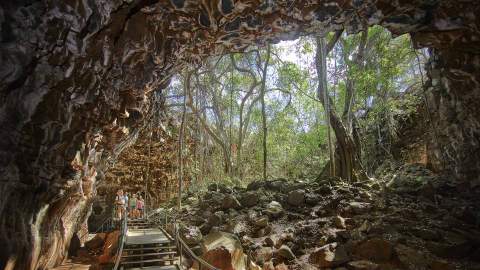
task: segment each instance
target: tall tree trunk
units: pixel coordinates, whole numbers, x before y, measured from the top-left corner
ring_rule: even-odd
[[[249,115],[248,113],[245,121],[244,114],[244,110],[248,100],[253,94],[255,89],[259,84],[257,80],[256,75],[252,70],[244,68],[238,66],[236,62],[233,54],[230,54],[230,58],[232,66],[240,73],[248,73],[252,81],[246,94],[242,98],[240,103],[239,114],[238,144],[237,151],[237,174],[242,181],[243,177],[243,167],[242,154],[243,148],[244,134],[247,128]],[[254,99],[248,107],[248,112],[250,112],[252,107],[256,103]]]
[[[184,96],[182,110],[182,118],[179,132],[178,147],[178,180],[179,178],[178,185],[178,191],[177,204],[178,210],[179,212],[181,208],[182,186],[183,186],[184,170],[183,165],[184,167],[183,161],[184,163],[183,157],[184,139],[186,116],[186,99],[187,95],[186,92],[189,91],[185,87],[184,92]],[[190,76],[186,76],[189,77],[185,79],[190,79]]]
[[[355,102],[355,83],[354,79],[350,77],[351,75],[351,68],[349,65],[346,78],[346,86],[344,108],[342,118],[349,133],[353,133],[353,126],[354,118],[352,109]],[[364,57],[367,44],[368,34],[368,26],[365,31],[363,31],[361,35],[357,53],[353,57],[353,64],[358,67],[361,72],[365,66],[364,61]],[[343,52],[344,63],[348,63],[348,55]],[[345,44],[343,47],[345,48]]]
[[[263,146],[263,178],[266,182],[267,178],[267,156],[268,158],[267,151],[267,124],[266,120],[265,101],[265,97],[266,79],[268,68],[270,58],[270,54],[271,50],[270,44],[267,44],[267,52],[265,61],[264,66],[262,71],[261,94],[261,102],[262,122],[263,138],[262,142]]]
[[[224,172],[229,175],[232,168],[231,153],[228,144],[228,139],[220,133],[223,127],[223,123],[220,124],[219,129],[213,130],[207,122],[206,117],[204,110],[199,111],[193,104],[193,100],[191,90],[191,77],[194,73],[193,71],[187,72],[185,82],[185,94],[187,98],[186,106],[188,106],[197,120],[199,120],[204,129],[211,138],[221,147],[222,151],[223,158],[224,164]],[[217,107],[218,102],[214,101],[214,110],[219,110],[218,105]]]
[[[335,160],[330,160],[330,162],[334,162],[336,163],[334,175],[350,181],[353,181],[357,179],[355,171],[361,167],[358,158],[356,146],[352,137],[333,107],[327,106],[332,103],[329,96],[327,94],[327,83],[326,79],[327,63],[327,56],[340,36],[341,36],[341,32],[337,32],[337,33],[327,46],[324,37],[316,37],[317,46],[315,59],[318,79],[319,80],[317,94],[324,108],[334,131],[337,141]]]
[[[325,61],[318,65],[317,63],[318,89],[318,97],[322,102],[325,111],[325,115],[327,127],[327,135],[330,161],[334,161],[334,152],[332,144],[331,131],[330,132],[331,125],[330,116],[331,110],[327,84],[327,71],[326,60],[328,52],[327,51],[327,46],[325,42],[325,38],[319,37],[317,40],[317,54],[321,54],[317,58]],[[335,162],[329,162],[329,169],[330,175],[336,175],[335,171]]]

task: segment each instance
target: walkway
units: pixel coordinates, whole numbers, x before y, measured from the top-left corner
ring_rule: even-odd
[[[158,216],[154,217],[150,216],[148,220],[128,220],[124,219],[121,226],[122,230],[121,240],[118,252],[122,255],[117,258],[114,270],[122,269],[123,270],[177,270],[184,269],[179,266],[186,262],[181,258],[185,258],[190,263],[196,264],[199,270],[222,270],[213,266],[195,254],[179,235],[178,230],[178,224],[173,221],[174,233],[172,238],[160,224],[163,219]],[[164,220],[166,225],[167,220],[166,216]],[[188,269],[192,266],[191,264]]]
[[[177,248],[174,239],[170,236],[162,229],[146,220],[129,220],[127,224],[128,229],[126,235],[119,269],[142,270],[179,270],[177,262],[178,261]]]

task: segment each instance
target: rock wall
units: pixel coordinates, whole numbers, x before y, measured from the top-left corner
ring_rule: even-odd
[[[459,48],[439,50],[432,50],[432,56],[428,65],[428,69],[430,76],[426,89],[436,132],[434,132],[439,149],[433,153],[441,163],[441,167],[452,171],[460,183],[468,189],[480,185],[480,109],[480,62],[480,44],[465,49]]]
[[[459,178],[468,180],[480,167],[478,156],[478,113],[473,106],[478,104],[478,47],[479,6],[477,0],[397,0],[268,1],[248,0],[185,1],[125,0],[75,0],[57,1],[8,0],[0,2],[0,181],[0,266],[9,269],[45,269],[57,264],[63,259],[72,234],[77,231],[88,215],[96,184],[121,151],[133,143],[155,109],[156,99],[168,83],[170,76],[186,64],[199,63],[205,56],[246,49],[249,45],[294,38],[304,34],[320,33],[341,28],[353,33],[368,24],[381,24],[396,34],[411,32],[418,46],[432,46],[436,73],[441,87],[432,91],[437,109],[435,117],[439,122],[439,132],[443,134],[441,142],[452,159],[448,167],[454,170]]]
[[[149,127],[142,130],[136,142],[128,150],[121,153],[115,163],[105,175],[105,180],[97,184],[97,195],[93,203],[93,209],[92,214],[89,218],[88,223],[92,229],[98,228],[105,219],[112,216],[113,206],[117,190],[122,189],[126,192],[135,193],[141,193],[146,203],[147,211],[160,207],[160,204],[174,197],[178,194],[178,179],[177,174],[178,164],[178,128],[180,124],[170,117],[162,116],[161,118],[150,122]],[[192,162],[192,158],[191,151],[185,151],[184,156],[184,166],[188,168]],[[183,189],[187,190],[191,181],[190,173],[186,173],[183,183]],[[193,142],[190,135],[187,131],[186,138],[186,142],[184,146],[187,150],[191,149]],[[144,195],[147,188],[147,197]]]

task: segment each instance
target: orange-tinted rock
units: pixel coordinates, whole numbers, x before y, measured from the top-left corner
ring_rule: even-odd
[[[105,237],[105,233],[98,233],[90,240],[85,243],[85,247],[89,250],[94,250],[99,248],[103,246],[104,245]]]
[[[317,266],[322,267],[333,267],[338,266],[348,261],[349,257],[347,253],[344,248],[336,243],[332,243],[321,247],[312,252],[309,257],[309,262]]]
[[[112,232],[107,234],[105,239],[105,243],[103,247],[103,251],[101,255],[97,258],[98,262],[101,264],[113,263],[115,258],[115,254],[118,247],[118,243],[120,232],[121,231],[114,231]]]
[[[201,244],[203,253],[202,258],[209,263],[214,266],[223,270],[242,270],[246,269],[246,257],[243,251],[240,241],[232,234],[227,233],[223,232],[213,232],[204,237],[202,244]]]

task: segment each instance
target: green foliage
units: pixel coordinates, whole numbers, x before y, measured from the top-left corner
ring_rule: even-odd
[[[363,63],[354,62],[361,39],[361,34],[351,35],[343,35],[327,58],[328,84],[329,92],[337,112],[343,112],[348,80],[353,81],[355,89],[354,103],[352,110],[355,115],[360,116],[368,112],[367,117],[358,119],[358,124],[365,135],[362,140],[364,158],[374,157],[381,151],[388,153],[388,149],[378,149],[379,136],[386,141],[392,141],[396,136],[398,121],[415,111],[419,100],[413,97],[397,99],[398,94],[418,82],[418,75],[414,71],[415,56],[411,48],[409,36],[402,36],[392,39],[390,33],[381,27],[376,26],[369,29]],[[309,37],[303,37],[285,48],[280,45],[272,46],[272,55],[266,83],[266,109],[268,132],[267,140],[269,176],[294,178],[299,177],[316,177],[328,159],[327,132],[325,117],[322,106],[316,98],[317,79],[314,64],[315,42]],[[212,130],[216,131],[227,146],[240,144],[238,137],[241,101],[247,94],[254,80],[249,73],[235,70],[228,55],[211,59],[198,71],[202,74],[198,78],[202,87],[194,86],[199,93],[196,97],[205,108],[206,119]],[[260,92],[258,84],[246,100],[242,117],[245,122],[242,153],[240,160],[236,159],[235,151],[230,149],[231,161],[234,168],[243,163],[243,173],[235,172],[232,177],[224,171],[225,154],[207,133],[202,136],[203,147],[208,150],[208,164],[202,169],[205,175],[205,181],[218,181],[222,179],[231,183],[240,181],[247,182],[261,177],[262,167],[262,137],[261,122],[262,118],[258,97]],[[252,71],[259,83],[265,59],[265,49],[259,48],[258,53],[254,52],[234,55],[235,62],[242,68]],[[178,87],[170,89],[179,93]],[[379,135],[373,134],[380,127]],[[299,57],[293,58],[299,51]]]

